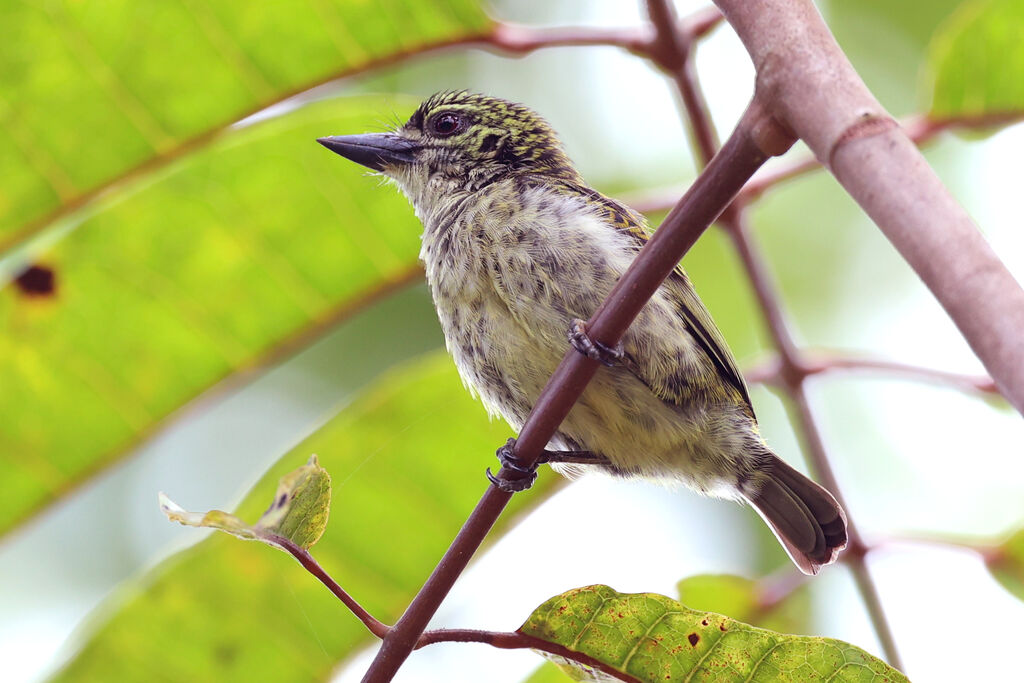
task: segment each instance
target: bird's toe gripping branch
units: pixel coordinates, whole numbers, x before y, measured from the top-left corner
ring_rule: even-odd
[[[575,318],[568,332],[568,339],[571,345],[580,353],[609,367],[620,364],[624,357],[624,351],[621,343],[612,348],[590,338],[585,327],[585,321]]]
[[[514,478],[503,476],[501,471],[496,475],[491,472],[489,467],[486,471],[486,476],[497,488],[508,493],[515,493],[530,489],[537,477],[537,464],[530,466],[525,466],[514,453],[516,438],[509,438],[506,444],[497,449],[496,454],[503,468],[522,474],[523,476]]]

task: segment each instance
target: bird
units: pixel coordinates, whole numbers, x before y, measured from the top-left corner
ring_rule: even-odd
[[[601,362],[601,366],[545,449],[541,460],[569,477],[594,468],[616,475],[679,483],[708,496],[748,502],[771,528],[794,563],[806,575],[835,561],[848,542],[846,514],[833,495],[778,457],[761,437],[748,389],[732,354],[681,265],[665,280],[613,349],[589,339],[584,325],[652,234],[643,216],[586,185],[549,123],[527,106],[487,95],[462,90],[439,92],[422,102],[405,124],[387,132],[321,137],[317,141],[328,149],[389,179],[406,195],[423,227],[420,256],[448,349],[465,385],[488,409],[518,431],[569,346]],[[525,471],[514,458],[514,438],[497,452],[504,465]],[[491,476],[496,485],[511,491],[520,486]]]

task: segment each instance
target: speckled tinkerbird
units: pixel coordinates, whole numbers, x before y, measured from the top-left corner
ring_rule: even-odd
[[[546,121],[527,107],[493,97],[460,91],[440,93],[424,101],[406,123],[392,132],[319,138],[326,148],[392,179],[409,199],[424,227],[420,254],[448,348],[467,387],[518,431],[569,345],[603,363],[540,458],[568,476],[592,467],[618,474],[680,482],[704,494],[749,502],[771,527],[797,566],[810,575],[834,561],[847,542],[845,514],[832,495],[773,454],[760,435],[746,385],[726,344],[681,266],[674,270],[613,349],[588,339],[584,324],[650,237],[644,217],[587,186]],[[504,466],[524,470],[513,454],[510,443],[497,452]],[[523,489],[510,479],[491,479],[507,490]]]

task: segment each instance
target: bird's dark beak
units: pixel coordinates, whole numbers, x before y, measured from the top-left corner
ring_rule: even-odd
[[[356,135],[323,137],[317,140],[320,144],[343,157],[377,171],[381,171],[388,166],[399,166],[413,163],[418,145],[393,133],[379,133]]]

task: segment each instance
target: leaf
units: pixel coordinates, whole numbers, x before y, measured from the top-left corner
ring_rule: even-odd
[[[281,547],[280,538],[285,539],[304,549],[312,547],[320,538],[326,528],[329,515],[331,487],[329,473],[318,464],[317,456],[313,455],[307,463],[282,477],[269,507],[254,525],[249,525],[233,515],[217,510],[204,513],[187,512],[172,501],[164,493],[159,494],[160,508],[169,519],[184,525],[217,529],[247,540],[257,540],[276,547]]]
[[[330,132],[363,130],[386,108],[379,97],[355,97],[327,101],[232,133],[131,196],[115,195],[41,258],[56,282],[51,296],[27,296],[14,286],[0,290],[0,473],[5,495],[0,500],[0,533],[117,460],[173,412],[223,378],[274,360],[302,341],[334,325],[370,301],[422,276],[417,261],[420,227],[405,199],[318,145],[314,138]]]
[[[1012,594],[1020,600],[1024,600],[1024,528],[1016,532],[1005,541],[997,547],[985,550],[983,554],[988,568],[996,580]]]
[[[568,672],[559,665],[551,661],[546,661],[531,674],[523,683],[566,683],[566,681],[575,680],[570,672],[576,672],[572,667],[565,665]]]
[[[933,84],[930,116],[938,119],[962,117],[1018,117],[1024,114],[1024,40],[1024,4],[1017,0],[968,0],[959,7],[933,38],[929,51],[929,65]]]
[[[686,578],[678,583],[680,601],[691,609],[730,615],[734,620],[746,622],[759,627],[786,633],[806,633],[810,631],[811,603],[802,578],[793,571],[779,580],[764,579],[759,581],[733,575],[697,575]]]
[[[6,38],[0,42],[0,148],[6,151],[0,158],[0,245],[6,245],[75,207],[115,179],[148,172],[206,144],[235,121],[311,87],[358,72],[399,55],[484,34],[490,23],[477,0],[382,0],[373,3],[338,0],[253,5],[226,0],[143,3],[121,0],[97,3],[56,0],[52,2],[0,2],[0,22]]]
[[[606,586],[598,585],[568,591],[545,602],[529,618],[519,631],[591,658],[605,669],[600,675],[588,675],[586,666],[577,668],[583,680],[609,680],[612,671],[636,681],[711,680],[720,682],[763,681],[862,681],[875,683],[905,681],[906,677],[880,660],[845,642],[827,638],[784,635],[751,626],[715,613],[692,610],[667,597],[654,594],[621,594]]]
[[[248,495],[235,514],[246,519],[259,515],[290,461],[315,451],[333,479],[332,522],[313,551],[319,563],[374,616],[388,622],[398,617],[424,581],[488,485],[483,468],[494,465],[494,451],[512,434],[507,424],[489,421],[482,407],[464,390],[449,357],[438,353],[394,370],[277,464]],[[93,635],[56,679],[63,681],[182,681],[271,680],[281,683],[328,679],[337,664],[371,641],[363,626],[290,557],[216,534],[162,564],[106,604],[93,618]],[[491,535],[492,541],[513,523],[517,513],[536,506],[549,496],[561,479],[543,470],[533,490],[515,497]]]

